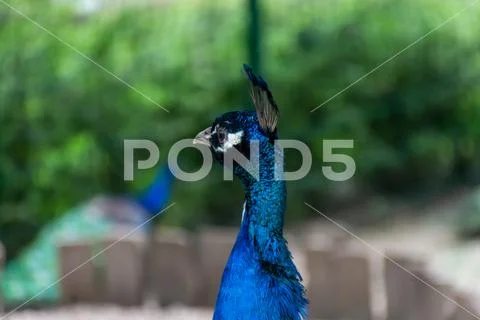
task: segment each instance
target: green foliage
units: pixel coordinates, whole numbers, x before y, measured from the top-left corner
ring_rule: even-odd
[[[166,161],[169,146],[180,139],[191,137],[221,113],[248,105],[247,87],[240,66],[246,59],[246,3],[239,1],[205,1],[101,11],[84,17],[63,6],[23,1],[12,3],[59,38],[54,37],[5,7],[0,8],[0,66],[3,75],[0,89],[0,236],[7,221],[19,220],[40,226],[73,205],[100,192],[121,192],[138,190],[148,182],[154,171],[139,172],[133,184],[123,182],[123,139],[153,139],[161,147],[161,161]],[[312,173],[304,180],[290,183],[290,218],[302,218],[304,200],[327,203],[333,199],[345,200],[345,194],[362,194],[359,190],[402,191],[420,190],[444,185],[457,178],[477,180],[480,175],[480,133],[479,44],[475,16],[467,12],[418,43],[311,114],[312,110],[459,11],[467,3],[462,1],[407,0],[397,1],[313,1],[270,0],[262,2],[262,47],[265,78],[270,82],[281,110],[281,137],[302,139],[311,147],[314,159]],[[231,223],[239,221],[242,198],[237,184],[221,181],[218,166],[206,180],[193,183],[178,182],[173,198],[178,204],[165,216],[166,222],[195,227],[199,222]],[[355,139],[355,150],[338,150],[354,156],[357,166],[355,178],[347,183],[331,183],[322,176],[322,139]],[[201,161],[197,154],[185,152],[180,159],[185,168],[197,168]],[[287,158],[287,168],[298,168],[299,158],[294,155]],[[153,101],[168,109],[168,114]]]
[[[480,190],[478,190],[469,195],[465,203],[456,220],[457,232],[459,236],[467,238],[476,236],[480,236]]]

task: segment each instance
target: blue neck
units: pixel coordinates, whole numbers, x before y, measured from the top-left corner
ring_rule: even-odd
[[[284,181],[260,180],[245,187],[245,214],[249,219],[243,222],[259,224],[267,229],[275,235],[282,236],[283,232],[284,219],[284,215],[286,207],[286,186]]]
[[[307,302],[304,288],[301,282],[301,277],[293,262],[283,235],[284,215],[286,207],[286,185],[284,181],[275,179],[275,150],[270,141],[265,140],[260,143],[260,166],[259,179],[257,180],[240,167],[234,168],[235,175],[243,182],[245,190],[245,210],[240,231],[224,272],[215,310],[214,320],[300,320],[306,318]]]
[[[242,223],[249,222],[263,227],[269,231],[270,235],[282,236],[283,231],[284,217],[286,206],[286,186],[285,181],[279,180],[275,173],[280,171],[278,166],[283,166],[283,159],[279,158],[276,164],[275,151],[275,146],[269,141],[264,139],[259,146],[260,158],[259,171],[258,180],[241,167],[237,167],[235,171],[236,176],[241,180],[244,186],[245,194],[245,214],[250,218]]]
[[[285,240],[283,234],[284,215],[286,202],[286,190],[284,181],[259,181],[246,186],[246,197],[245,210],[240,231],[223,275],[213,320],[249,320],[253,319],[270,320],[297,320],[306,319],[307,309],[307,302],[304,288],[301,282],[301,277],[293,262]]]
[[[283,158],[275,158],[276,153],[275,146],[267,139],[260,140],[259,151],[259,174],[257,179],[241,167],[236,167],[234,171],[236,175],[243,183],[245,192],[245,214],[242,224],[242,229],[247,228],[248,238],[257,254],[275,264],[280,259],[289,259],[289,254],[286,246],[278,249],[283,250],[288,254],[285,255],[276,253],[272,255],[267,249],[262,247],[266,244],[277,240],[283,243],[283,237],[284,215],[286,207],[286,186],[285,181],[279,179],[275,173],[281,172],[277,166],[283,166]]]

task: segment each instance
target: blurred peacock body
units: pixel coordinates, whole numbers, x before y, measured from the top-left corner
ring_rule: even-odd
[[[173,177],[166,165],[158,171],[154,180],[145,190],[138,195],[110,196],[98,196],[86,203],[73,208],[57,219],[45,226],[39,233],[35,240],[17,257],[7,264],[0,280],[0,288],[3,293],[3,297],[7,305],[14,305],[32,299],[31,302],[52,303],[58,302],[60,298],[60,289],[58,285],[54,285],[60,276],[57,248],[58,243],[64,241],[88,241],[100,243],[110,234],[126,234],[134,228],[145,223],[148,219],[159,212],[166,204],[169,198]],[[143,231],[148,228],[148,223]]]

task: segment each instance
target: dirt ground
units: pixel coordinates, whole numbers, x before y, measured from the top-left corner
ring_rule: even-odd
[[[161,309],[154,307],[130,308],[122,308],[115,306],[94,306],[80,305],[72,307],[47,310],[30,310],[17,312],[7,318],[0,317],[3,320],[134,320],[201,320],[208,320],[212,319],[212,310],[193,309],[179,306],[166,309]]]

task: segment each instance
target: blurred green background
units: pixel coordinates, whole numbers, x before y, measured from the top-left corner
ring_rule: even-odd
[[[130,5],[114,0],[98,10],[88,11],[64,2],[12,0],[10,4],[38,23],[34,24],[2,4],[0,12],[0,239],[20,248],[29,241],[38,229],[73,206],[100,193],[122,193],[141,190],[154,175],[155,169],[138,171],[132,183],[123,181],[123,139],[152,139],[160,146],[162,163],[166,162],[169,147],[180,139],[191,138],[222,112],[249,107],[246,81],[240,67],[249,60],[249,6],[246,0],[158,1],[142,5]],[[391,198],[414,199],[426,197],[465,185],[475,186],[480,180],[480,46],[478,14],[466,12],[314,112],[310,111],[393,55],[445,21],[466,5],[467,1],[409,0],[344,0],[328,1],[259,0],[261,72],[270,84],[281,110],[280,137],[302,140],[311,147],[314,159],[311,173],[302,180],[289,183],[288,221],[297,222],[312,216],[304,201],[332,210],[371,201],[375,204]],[[221,180],[222,171],[217,165],[207,178],[198,182],[177,182],[172,199],[178,204],[161,219],[161,223],[178,225],[192,229],[203,224],[238,224],[244,195],[239,184]],[[342,151],[355,158],[357,169],[355,177],[347,182],[329,182],[322,174],[322,139],[354,139],[355,149]],[[185,151],[179,160],[185,170],[198,168],[202,158],[194,151]],[[373,211],[361,219],[372,222],[388,218],[389,210]],[[287,168],[299,167],[299,155],[287,152]],[[110,71],[141,92],[136,92],[101,68]],[[168,114],[151,100],[168,109]]]

